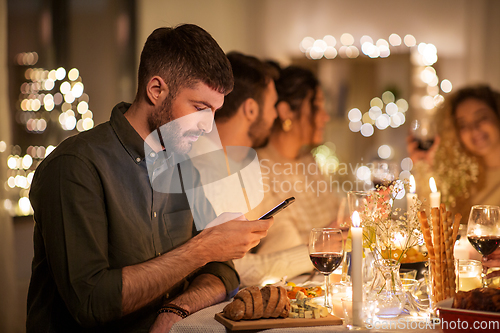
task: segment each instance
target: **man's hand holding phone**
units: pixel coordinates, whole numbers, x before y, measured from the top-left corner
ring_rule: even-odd
[[[294,202],[296,198],[292,197],[285,200],[255,221],[248,221],[241,213],[225,213],[221,214],[222,218],[214,220],[196,237],[200,240],[209,261],[224,261],[241,258],[251,249],[258,245],[261,239],[267,235],[267,232],[274,222],[274,216]],[[218,223],[218,221],[224,221],[228,221],[223,223]]]

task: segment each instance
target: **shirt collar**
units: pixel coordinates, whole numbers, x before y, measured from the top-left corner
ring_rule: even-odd
[[[144,146],[145,142],[128,121],[124,115],[131,105],[132,104],[123,102],[118,104],[113,108],[110,120],[111,125],[118,138],[125,149],[131,157],[136,163],[139,163],[145,159]]]

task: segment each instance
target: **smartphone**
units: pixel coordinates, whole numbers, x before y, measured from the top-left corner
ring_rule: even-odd
[[[281,211],[287,207],[295,201],[295,199],[294,197],[290,197],[282,202],[278,205],[260,217],[259,220],[267,219],[274,216]]]

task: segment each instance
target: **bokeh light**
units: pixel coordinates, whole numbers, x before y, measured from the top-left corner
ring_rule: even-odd
[[[343,33],[340,39],[340,40],[343,45],[348,46],[352,45],[354,42],[354,38],[351,34],[347,33]]]
[[[72,81],[74,81],[79,78],[79,73],[78,69],[74,68],[72,68],[68,73],[68,79]]]
[[[397,46],[401,45],[402,40],[401,37],[397,34],[394,33],[389,36],[389,41],[392,46]]]
[[[381,145],[378,149],[378,156],[382,159],[389,159],[392,155],[392,148],[388,145]]]
[[[441,90],[445,93],[450,93],[452,90],[452,84],[449,80],[445,79],[441,81],[441,86],[440,84]]]

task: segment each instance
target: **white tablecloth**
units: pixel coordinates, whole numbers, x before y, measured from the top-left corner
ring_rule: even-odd
[[[196,333],[219,332],[223,333],[227,332],[225,327],[214,319],[215,314],[221,312],[224,307],[229,302],[224,302],[202,310],[191,315],[185,319],[180,321],[173,326],[170,332],[177,333]],[[382,333],[399,332],[411,333],[438,332],[442,332],[437,325],[435,329],[424,328],[424,324],[421,325],[422,329],[418,329],[415,322],[413,325],[417,329],[411,329],[411,324],[406,325],[407,329],[397,329],[398,319],[401,321],[411,320],[409,316],[401,317],[391,320],[393,329],[388,326],[383,327],[382,325],[389,325],[389,321],[383,323],[381,322],[377,323],[381,329],[363,330],[359,330],[359,332],[378,332]],[[315,333],[328,332],[340,332],[349,331],[345,325],[341,325],[337,326],[324,326],[308,327],[286,328],[265,330],[263,331],[273,333],[296,332],[311,332]]]

